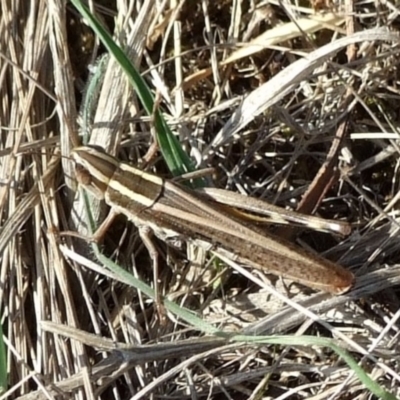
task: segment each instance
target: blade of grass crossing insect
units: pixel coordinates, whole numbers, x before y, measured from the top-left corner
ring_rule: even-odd
[[[154,301],[156,297],[153,289],[142,281],[112,261],[102,254],[97,244],[92,243],[92,249],[98,261],[115,274],[120,281],[139,290]],[[191,311],[167,299],[163,299],[163,303],[167,310],[174,314],[194,328],[204,333],[224,337],[230,336],[230,334],[222,331],[205,322]],[[82,194],[85,207],[86,218],[88,222],[88,230],[91,235],[95,230],[95,225],[93,217],[90,211],[90,204],[87,193],[82,189]]]

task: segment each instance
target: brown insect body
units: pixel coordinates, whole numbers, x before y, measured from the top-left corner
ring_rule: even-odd
[[[85,146],[73,149],[72,156],[77,164],[77,177],[81,184],[99,198],[104,198],[105,202],[116,212],[123,213],[139,227],[150,226],[156,235],[164,240],[178,236],[201,244],[208,243],[216,249],[220,248],[230,253],[240,262],[274,274],[289,278],[312,288],[338,294],[348,291],[354,283],[354,277],[352,273],[339,265],[334,263],[282,239],[262,232],[247,221],[241,220],[236,213],[228,214],[226,206],[220,206],[214,202],[208,202],[203,195],[199,196],[196,192],[180,185],[134,168],[95,148]]]

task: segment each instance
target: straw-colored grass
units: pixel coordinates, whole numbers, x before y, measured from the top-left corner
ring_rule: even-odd
[[[391,2],[303,2],[203,0],[89,2],[92,14],[110,33],[145,80],[155,100],[146,105],[141,87],[132,88],[132,79],[99,40],[75,7],[80,2],[3,0],[0,4],[0,211],[0,299],[4,345],[0,340],[0,399],[316,399],[395,398],[400,395],[399,355],[399,298],[397,288],[400,283],[398,201],[399,77],[398,11]],[[88,241],[90,217],[99,224],[108,211],[104,204],[78,192],[70,150],[84,141],[99,145],[124,160],[168,179],[177,171],[163,144],[159,149],[160,130],[169,128],[197,168],[214,167],[214,175],[204,178],[215,186],[264,199],[283,207],[351,223],[353,233],[345,238],[324,233],[273,226],[273,233],[311,248],[355,272],[357,285],[342,297],[319,293],[203,251],[189,243],[166,243],[154,238],[159,254],[158,287],[164,302],[155,306],[152,262],[135,226],[121,216],[98,247]]]

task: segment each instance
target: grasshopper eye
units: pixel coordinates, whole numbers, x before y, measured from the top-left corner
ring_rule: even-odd
[[[75,162],[75,173],[77,181],[87,190],[99,199],[104,199],[105,195],[107,191],[109,182],[115,171],[118,167],[118,161],[105,153],[94,147],[82,146],[73,149],[71,153],[71,157]]]
[[[103,199],[105,194],[106,189],[106,185],[100,181],[95,178],[85,167],[79,164],[76,164],[75,171],[76,178],[79,184],[81,185],[99,199]]]
[[[92,177],[90,173],[86,168],[79,164],[76,164],[75,168],[75,172],[76,178],[78,182],[79,183],[84,186],[90,186],[90,185],[92,182]]]

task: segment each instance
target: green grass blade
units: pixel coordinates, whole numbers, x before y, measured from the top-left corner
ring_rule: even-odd
[[[7,367],[7,356],[6,349],[3,338],[3,328],[1,324],[0,325],[0,394],[6,391],[7,389],[8,380]]]
[[[169,168],[173,175],[178,176],[182,175],[188,172],[193,172],[194,168],[193,164],[191,160],[182,148],[179,142],[173,134],[159,110],[154,108],[154,100],[152,94],[145,81],[137,71],[122,49],[116,44],[112,38],[95,17],[91,14],[89,9],[79,0],[71,0],[74,5],[81,14],[88,22],[109,52],[116,60],[124,71],[135,90],[144,108],[149,116],[153,115],[157,138],[162,154]],[[204,186],[204,180],[198,179],[194,182],[194,186]]]
[[[327,347],[337,353],[348,365],[357,376],[358,378],[372,394],[383,400],[398,400],[397,397],[384,389],[365,372],[358,364],[355,359],[351,356],[349,352],[338,346],[335,340],[325,338],[310,336],[275,336],[271,337],[236,335],[230,339],[233,341],[262,344],[270,344],[294,346],[312,346]]]
[[[97,244],[93,243],[91,245],[94,253],[98,261],[113,273],[119,281],[135,288],[143,293],[148,297],[155,300],[155,294],[153,289],[145,283],[124,269],[102,254]],[[226,337],[227,334],[220,330],[205,322],[191,311],[165,298],[161,300],[166,309],[171,312],[183,321],[187,323],[192,327],[204,333],[209,334]],[[82,194],[85,207],[86,218],[88,222],[88,232],[92,235],[95,230],[95,223],[90,211],[90,203],[86,192],[82,189]]]

